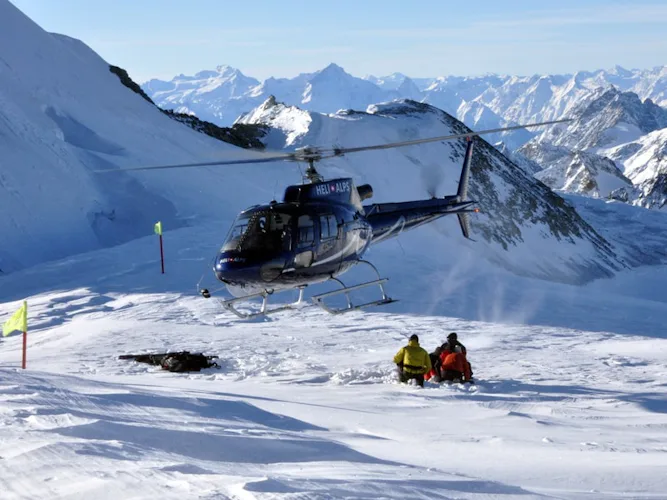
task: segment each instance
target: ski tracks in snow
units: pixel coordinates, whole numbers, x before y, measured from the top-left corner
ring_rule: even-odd
[[[7,498],[319,498],[619,498],[648,498],[667,488],[661,472],[667,466],[665,389],[667,385],[667,345],[663,339],[537,326],[492,324],[459,319],[359,312],[333,317],[311,307],[262,320],[242,322],[221,313],[217,303],[174,293],[95,293],[81,287],[41,294],[30,299],[28,371],[19,370],[21,339],[17,334],[3,340],[0,352],[0,489]],[[391,358],[413,332],[419,335],[422,346],[431,351],[452,331],[457,331],[475,371],[476,385],[440,385],[427,382],[424,389],[398,384]],[[148,365],[117,359],[120,354],[186,350],[219,356],[220,366],[197,373],[173,374]],[[15,304],[4,304],[2,310],[9,313]]]

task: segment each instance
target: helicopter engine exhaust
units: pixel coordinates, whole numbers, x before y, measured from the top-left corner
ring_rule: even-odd
[[[357,189],[359,196],[362,201],[368,199],[370,199],[373,195],[373,190],[370,184],[364,184],[359,186],[358,185]]]

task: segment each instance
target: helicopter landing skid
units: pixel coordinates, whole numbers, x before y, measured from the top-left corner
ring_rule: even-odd
[[[383,284],[387,282],[389,278],[380,278],[379,271],[369,262],[363,261],[358,262],[367,264],[373,268],[379,279],[348,287],[340,280],[332,277],[331,280],[338,282],[344,288],[311,297],[315,304],[331,314],[340,314],[368,307],[387,304],[398,301],[386,295]],[[356,305],[353,304],[349,294],[352,291],[369,287],[375,285],[379,286],[382,295],[381,299]],[[347,307],[341,308],[333,308],[327,305],[324,301],[325,298],[339,295],[345,294],[347,303]]]
[[[271,309],[267,309],[268,301],[268,297],[274,292],[265,290],[264,291],[249,295],[226,300],[220,300],[222,306],[226,309],[242,319],[249,319],[267,315],[286,310],[294,309],[298,306],[304,303],[303,299],[304,287],[299,287],[299,296],[296,302]],[[245,313],[238,310],[234,304],[250,300],[258,297],[262,297],[262,304],[259,312],[253,313]]]

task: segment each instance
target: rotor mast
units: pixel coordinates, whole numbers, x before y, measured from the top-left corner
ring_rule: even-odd
[[[314,183],[323,182],[324,180],[323,176],[316,170],[315,165],[315,159],[309,157],[308,162],[308,166],[305,173],[305,177],[310,183]]]

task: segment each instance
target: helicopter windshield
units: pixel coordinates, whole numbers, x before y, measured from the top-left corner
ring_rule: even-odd
[[[289,227],[292,215],[271,211],[262,211],[238,216],[233,225],[220,252],[237,250],[242,251],[259,251],[273,253],[283,250],[290,250],[291,241]]]

